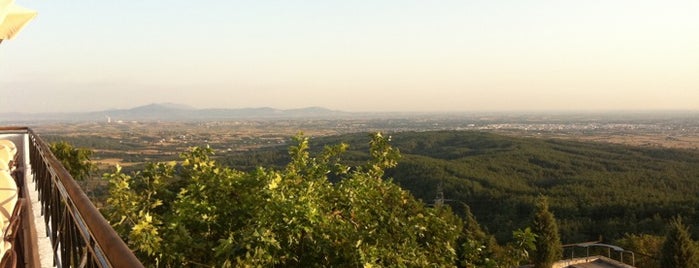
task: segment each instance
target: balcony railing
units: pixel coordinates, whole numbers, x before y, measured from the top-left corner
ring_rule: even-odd
[[[38,191],[41,211],[46,228],[46,236],[50,237],[53,265],[60,267],[144,267],[102,216],[71,176],[51,152],[46,143],[29,128],[0,128],[0,136],[4,138],[9,137],[15,141],[20,155],[18,162],[18,170],[24,171],[17,178],[21,198],[29,199],[29,191]],[[36,230],[30,200],[26,200],[23,204],[20,231],[17,236],[17,244],[15,248],[19,267],[39,267],[39,256]],[[27,189],[28,179],[33,179],[36,189]]]

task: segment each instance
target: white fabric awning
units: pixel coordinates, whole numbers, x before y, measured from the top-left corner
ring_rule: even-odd
[[[14,4],[14,0],[0,0],[0,40],[10,39],[14,38],[19,31],[26,26],[26,24],[36,16],[38,12]]]

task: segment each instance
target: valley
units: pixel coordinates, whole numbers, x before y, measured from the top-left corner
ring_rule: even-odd
[[[681,215],[690,222],[699,221],[696,209],[699,205],[699,126],[693,118],[617,119],[473,117],[451,117],[434,116],[358,119],[292,119],[189,122],[145,121],[121,122],[82,122],[43,124],[34,128],[47,142],[64,141],[95,151],[92,160],[99,165],[92,178],[82,183],[85,190],[97,206],[102,206],[107,195],[108,181],[100,178],[102,173],[111,173],[118,163],[126,173],[143,170],[148,162],[179,162],[180,154],[195,146],[212,148],[216,162],[238,170],[250,172],[261,166],[280,170],[289,163],[288,148],[296,144],[291,139],[300,133],[309,138],[311,152],[318,153],[324,146],[348,143],[349,149],[341,158],[351,166],[359,166],[369,158],[367,154],[369,133],[381,132],[390,137],[391,145],[400,150],[402,156],[397,167],[386,170],[386,176],[428,206],[445,203],[458,215],[464,217],[469,210],[488,234],[492,234],[500,244],[510,241],[513,231],[528,226],[537,196],[546,195],[551,201],[551,210],[558,219],[562,243],[573,243],[601,239],[605,241],[619,243],[629,235],[662,235],[670,218]]]

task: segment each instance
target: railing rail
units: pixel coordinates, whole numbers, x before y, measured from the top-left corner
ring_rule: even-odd
[[[30,165],[39,195],[42,212],[47,228],[47,234],[50,238],[53,248],[54,264],[59,267],[144,267],[103,217],[60,162],[54,156],[45,142],[30,129],[23,128],[0,128],[0,130],[23,132],[28,135]]]

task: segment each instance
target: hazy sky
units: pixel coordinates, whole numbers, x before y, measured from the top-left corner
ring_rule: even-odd
[[[17,4],[37,10],[40,14],[16,38],[0,43],[0,112],[22,111],[29,112],[90,111],[112,108],[127,108],[155,102],[174,102],[201,108],[227,108],[260,107],[291,108],[318,106],[347,111],[470,111],[474,110],[699,109],[699,1],[626,1],[604,0],[569,1],[487,0],[309,1],[212,1],[148,0],[144,1],[46,0],[17,0]]]

